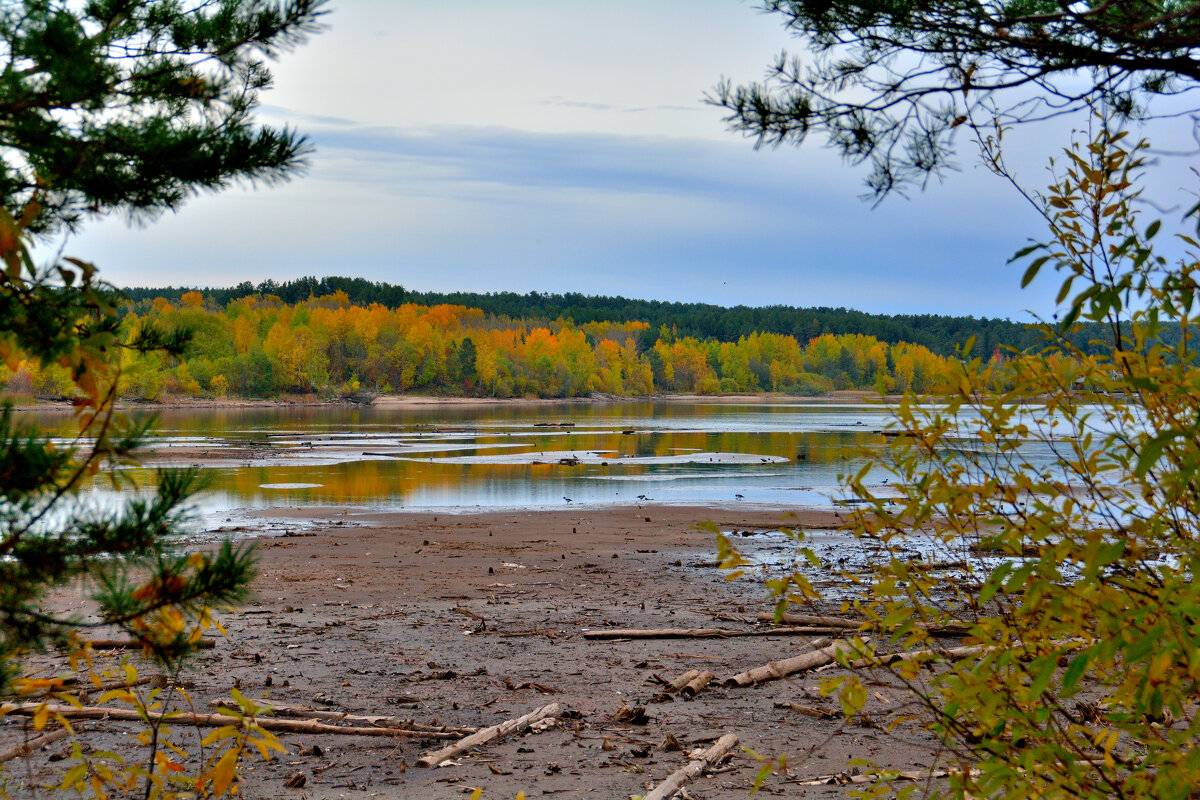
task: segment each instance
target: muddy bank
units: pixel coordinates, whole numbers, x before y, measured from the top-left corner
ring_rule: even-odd
[[[718,678],[806,650],[806,637],[769,635],[739,638],[593,641],[582,633],[607,627],[753,629],[756,611],[768,609],[759,569],[732,583],[713,567],[715,537],[694,527],[701,520],[741,534],[748,546],[781,525],[827,530],[838,522],[834,512],[648,507],[459,515],[294,511],[308,532],[260,540],[255,598],[240,611],[224,617],[230,636],[199,658],[185,677],[196,705],[206,707],[236,683],[250,697],[353,713],[395,715],[425,723],[475,727],[496,724],[556,701],[572,711],[546,732],[508,737],[433,769],[416,768],[417,759],[441,743],[402,739],[284,734],[289,754],[266,762],[247,760],[243,793],[247,798],[459,798],[482,786],[486,798],[557,796],[619,798],[642,793],[686,763],[686,751],[732,731],[759,754],[786,755],[791,774],[768,778],[763,791],[790,797],[842,797],[852,786],[801,786],[798,781],[844,770],[850,758],[871,758],[904,770],[929,762],[928,740],[907,724],[888,735],[878,727],[904,700],[884,687],[867,707],[877,722],[867,727],[808,716],[780,704],[793,703],[835,709],[837,704],[815,696],[817,685],[837,669],[741,688],[711,686],[691,701],[665,695],[652,676],[673,678],[690,669],[711,670]],[[737,797],[747,793],[760,764],[740,749],[727,767],[688,786],[696,798]],[[103,730],[87,734],[97,748],[130,748],[129,724],[87,723]],[[36,780],[48,780],[55,772],[47,757],[65,748],[54,745],[29,761]],[[0,729],[0,747],[13,743],[17,732]],[[306,786],[290,789],[283,784],[300,772]],[[673,737],[685,751],[658,748]],[[646,710],[631,721],[621,708]],[[63,668],[42,662],[43,675]]]

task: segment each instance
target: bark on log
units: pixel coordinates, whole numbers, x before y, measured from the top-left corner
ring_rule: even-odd
[[[708,685],[712,681],[715,676],[711,671],[703,671],[696,676],[686,685],[681,689],[681,694],[690,698],[694,697]]]
[[[716,743],[697,758],[691,761],[684,767],[671,774],[668,778],[644,796],[643,800],[667,800],[675,795],[685,783],[702,773],[704,769],[714,765],[726,756],[738,743],[738,738],[736,734],[725,734]]]
[[[722,682],[726,687],[751,685],[781,678],[794,673],[811,669],[830,663],[834,660],[837,653],[853,649],[853,645],[844,640],[838,640],[832,644],[797,656],[779,661],[772,661],[763,666],[746,671],[726,678]]]
[[[256,717],[255,723],[268,730],[314,734],[449,739],[457,739],[461,734],[450,732],[421,731],[389,727],[346,727],[326,724],[317,720],[301,719],[279,719]],[[69,705],[50,704],[50,713],[68,717],[121,721],[143,721],[143,716],[135,709],[114,708],[87,706],[79,708]],[[151,721],[157,721],[166,716],[168,722],[205,727],[220,727],[226,725],[237,725],[242,722],[238,717],[220,714],[206,714],[183,712],[166,714],[152,712],[147,715]],[[0,707],[0,714],[33,715],[40,704],[34,703],[2,703]]]
[[[861,621],[835,616],[785,613],[779,621],[781,624],[794,625],[812,625],[833,627],[848,630],[858,629],[861,625]],[[760,612],[757,617],[759,621],[768,622],[775,622],[776,618],[774,612]]]
[[[278,704],[265,699],[252,700],[256,705],[268,707],[275,716],[366,724],[370,726],[400,728],[417,731],[460,734],[464,736],[474,733],[479,729],[468,727],[440,726],[428,725],[393,716],[377,715],[357,715],[349,713]],[[210,706],[233,708],[237,706],[233,699],[218,699],[210,702]]]
[[[0,751],[0,763],[23,757],[37,749],[54,742],[68,737],[71,733],[63,727],[34,738],[16,746]]]
[[[474,747],[502,737],[540,720],[554,716],[560,712],[561,706],[557,703],[551,703],[525,715],[481,730],[447,747],[428,753],[420,758],[416,764],[423,767],[433,767]]]
[[[668,683],[667,687],[669,691],[677,692],[683,689],[693,679],[700,674],[700,670],[690,669]]]
[[[582,638],[590,640],[625,639],[711,638],[726,638],[752,636],[782,636],[805,635],[824,633],[843,633],[847,630],[842,627],[823,626],[825,627],[784,627],[762,630],[704,629],[613,629],[585,631]]]
[[[133,649],[142,649],[143,643],[135,639],[96,639],[84,641],[83,644],[90,646],[94,650]],[[198,649],[210,649],[215,647],[215,640],[204,638],[190,645]]]

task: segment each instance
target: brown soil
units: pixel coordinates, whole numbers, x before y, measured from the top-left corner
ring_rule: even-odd
[[[874,727],[811,717],[775,703],[792,702],[835,709],[836,702],[811,696],[822,681],[839,673],[837,667],[742,689],[711,686],[692,701],[665,698],[650,676],[672,678],[691,668],[712,670],[718,678],[804,651],[805,637],[590,641],[581,636],[587,628],[751,628],[756,612],[770,607],[759,575],[728,582],[714,566],[715,537],[692,526],[709,519],[723,530],[765,531],[779,526],[828,527],[837,521],[827,512],[806,511],[784,520],[784,511],[649,507],[462,515],[326,512],[315,533],[260,540],[256,596],[243,610],[223,616],[229,637],[198,657],[184,676],[197,707],[223,696],[235,682],[248,697],[363,714],[385,714],[455,726],[490,726],[555,701],[578,714],[544,733],[519,735],[488,744],[441,768],[419,769],[416,760],[439,743],[410,739],[284,734],[287,756],[244,762],[243,795],[248,798],[461,798],[482,786],[485,798],[557,796],[626,798],[644,793],[686,762],[685,752],[734,731],[743,745],[765,756],[786,755],[789,773],[768,777],[763,792],[794,797],[845,796],[852,786],[799,786],[800,781],[845,770],[854,757],[909,770],[931,762],[929,738],[908,723],[887,734],[880,727],[904,701],[897,691],[881,687],[868,704]],[[740,749],[726,769],[696,779],[687,789],[694,798],[744,797],[761,764]],[[60,742],[6,772],[19,797],[27,774],[44,783],[63,770],[47,758],[66,749]],[[130,723],[87,724],[85,736],[96,748],[133,750]],[[621,707],[645,707],[644,725],[616,720]],[[656,749],[670,735],[683,745],[684,752]],[[0,749],[17,742],[19,733],[0,732]],[[299,771],[307,779],[303,789],[283,785]],[[63,668],[41,660],[40,675]]]

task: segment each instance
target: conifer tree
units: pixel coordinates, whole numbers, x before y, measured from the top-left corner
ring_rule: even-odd
[[[869,190],[876,198],[951,168],[955,129],[974,118],[1009,126],[1103,106],[1112,114],[1134,119],[1152,116],[1156,100],[1193,91],[1200,78],[1200,4],[1195,0],[1138,0],[1134,2],[1029,0],[763,0],[763,10],[781,16],[785,29],[803,44],[804,56],[782,53],[769,65],[765,81],[739,86],[723,81],[709,100],[727,110],[730,126],[766,145],[797,144],[819,135],[850,161],[870,163]],[[1160,113],[1180,114],[1179,104],[1159,105]]]
[[[200,483],[196,471],[160,471],[153,493],[143,492],[116,511],[103,512],[76,501],[78,490],[101,471],[119,477],[145,440],[147,423],[127,421],[113,411],[123,348],[181,353],[187,334],[148,326],[124,330],[113,295],[90,264],[73,258],[39,266],[30,253],[30,239],[76,229],[88,219],[115,213],[137,221],[174,208],[201,190],[217,191],[237,182],[269,183],[289,178],[304,166],[307,142],[291,130],[262,127],[253,118],[259,93],[271,84],[266,60],[317,30],[324,0],[224,0],[215,3],[196,0],[5,0],[0,6],[0,354],[11,370],[23,358],[69,368],[77,391],[74,403],[79,435],[72,443],[52,443],[41,429],[15,418],[8,403],[0,414],[0,690],[7,690],[24,652],[67,641],[83,628],[99,624],[119,626],[165,663],[178,664],[209,620],[208,607],[243,595],[253,567],[250,550],[227,545],[212,553],[181,555],[170,544]],[[49,610],[43,602],[49,589],[79,577],[92,588],[99,621]]]

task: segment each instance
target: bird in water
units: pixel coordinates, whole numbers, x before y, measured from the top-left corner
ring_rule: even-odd
[[[573,502],[572,499],[564,496],[563,498],[565,502],[569,503]]]
[[[744,495],[740,494],[735,494],[735,499],[739,500],[743,500],[744,499]]]

